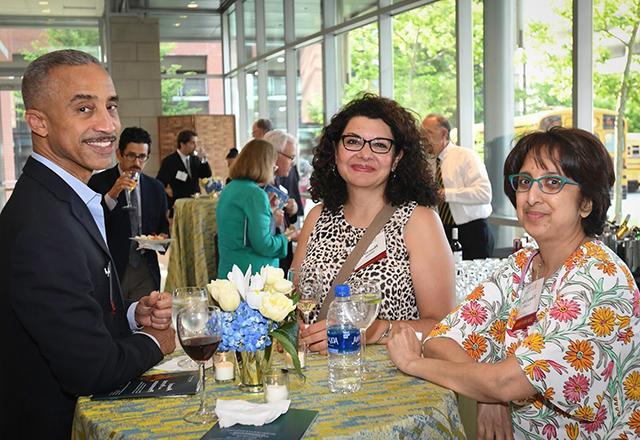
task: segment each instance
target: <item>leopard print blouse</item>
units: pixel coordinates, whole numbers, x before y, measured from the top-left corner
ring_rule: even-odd
[[[405,226],[417,205],[417,202],[409,202],[400,206],[383,228],[387,250],[387,257],[353,272],[346,283],[348,284],[360,279],[380,282],[383,298],[377,319],[404,320],[412,320],[419,319],[419,312],[417,307],[414,288],[411,276],[408,253],[403,234]],[[309,266],[318,268],[323,278],[322,282],[323,290],[319,304],[311,315],[311,324],[317,319],[317,313],[322,305],[332,283],[345,260],[365,231],[365,228],[358,228],[351,225],[345,220],[343,207],[335,215],[324,209],[320,215],[308,240],[306,255],[302,264],[302,270]]]

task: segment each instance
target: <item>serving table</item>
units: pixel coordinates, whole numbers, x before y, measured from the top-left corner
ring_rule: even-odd
[[[320,411],[317,418],[307,431],[304,438],[338,439],[464,439],[465,435],[459,414],[455,395],[452,391],[405,374],[396,369],[391,362],[384,346],[369,346],[367,350],[367,364],[381,374],[379,379],[363,382],[362,388],[358,392],[350,394],[334,394],[329,391],[327,383],[327,357],[315,354],[307,355],[304,382],[291,376],[290,407]],[[198,407],[198,396],[168,398],[149,398],[108,401],[91,401],[89,397],[79,397],[74,418],[72,438],[77,440],[92,439],[200,439],[213,425],[200,426],[187,423],[181,418],[186,411]],[[209,403],[213,406],[216,398],[227,399],[243,399],[255,402],[262,402],[262,394],[243,394],[234,383],[216,383],[213,379],[213,372],[207,369],[207,382],[206,393]]]

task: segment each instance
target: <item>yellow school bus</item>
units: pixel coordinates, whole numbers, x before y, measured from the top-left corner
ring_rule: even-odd
[[[562,107],[520,116],[514,118],[514,130],[516,139],[528,132],[539,130],[546,130],[554,126],[573,127],[572,112],[571,108]],[[615,111],[606,109],[594,108],[593,113],[593,132],[601,141],[606,147],[613,159],[615,157],[616,141],[616,120],[617,116]],[[626,198],[626,194],[628,186],[628,169],[627,156],[623,160],[623,174],[622,178],[623,192],[623,198]],[[478,143],[484,144],[484,132],[482,124],[477,124],[474,128],[474,137],[476,145],[476,149],[478,149]],[[635,175],[633,187],[628,190],[637,190],[640,174],[640,153],[637,160],[637,171]]]
[[[626,138],[627,151],[626,164],[627,168],[626,172],[628,183],[627,182],[629,192],[634,192],[638,190],[640,182],[640,133],[627,133]]]

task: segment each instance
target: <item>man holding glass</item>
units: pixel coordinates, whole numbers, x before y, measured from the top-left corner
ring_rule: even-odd
[[[162,183],[152,177],[142,173],[149,156],[151,145],[151,138],[148,132],[138,127],[127,127],[122,131],[116,153],[117,165],[103,172],[93,175],[89,181],[89,187],[103,195],[102,203],[104,210],[108,246],[115,262],[118,275],[122,283],[122,288],[125,298],[135,301],[152,291],[160,289],[160,273],[156,251],[137,250],[137,243],[129,238],[143,234],[168,236],[167,199]],[[138,176],[138,182],[131,178],[135,172]],[[128,204],[126,194],[130,195]],[[129,204],[131,208],[125,209]]]
[[[10,199],[0,215],[0,328],[4,337],[0,374],[3,378],[0,396],[0,438],[30,438],[69,439],[77,396],[110,391],[150,368],[175,349],[175,333],[171,327],[171,297],[155,292],[126,308],[121,297],[119,281],[107,246],[101,197],[86,185],[93,170],[109,167],[120,125],[117,96],[111,79],[98,60],[89,54],[73,50],[60,50],[41,56],[27,67],[22,82],[25,118],[32,132],[33,154],[27,161]]]

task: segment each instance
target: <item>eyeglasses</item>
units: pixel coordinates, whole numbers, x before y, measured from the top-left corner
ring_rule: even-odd
[[[385,154],[390,151],[394,144],[394,140],[381,137],[370,139],[368,140],[356,135],[343,135],[341,138],[344,148],[350,151],[360,151],[368,143],[372,152],[378,154]]]
[[[279,152],[277,153],[283,156],[292,161],[295,161],[296,156],[294,155],[289,155],[285,153],[281,152]]]
[[[549,194],[555,194],[560,192],[566,184],[580,186],[577,182],[563,176],[555,175],[545,175],[535,179],[531,176],[527,174],[514,174],[507,177],[508,178],[512,188],[517,192],[528,192],[531,188],[534,182],[537,182],[540,190],[544,193]]]
[[[134,161],[138,160],[142,162],[146,162],[149,158],[149,155],[145,154],[136,154],[132,152],[130,152],[123,155],[130,161]]]

